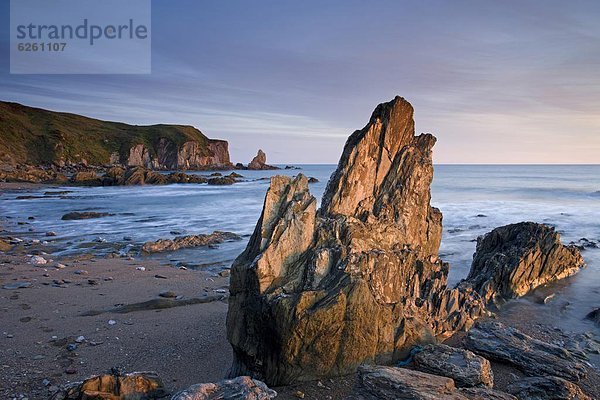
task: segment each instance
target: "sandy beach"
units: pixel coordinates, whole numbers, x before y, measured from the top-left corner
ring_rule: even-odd
[[[137,259],[84,257],[54,260],[42,265],[30,265],[30,256],[3,254],[0,258],[0,286],[21,283],[31,283],[26,289],[0,289],[1,341],[0,398],[47,399],[59,385],[81,380],[116,367],[126,371],[157,371],[171,393],[196,383],[219,381],[225,376],[232,360],[231,348],[226,338],[226,322],[228,277],[206,272],[161,265],[157,262]],[[353,375],[275,388],[279,398],[342,399],[352,392],[357,378]],[[517,369],[498,363],[493,363],[496,387],[501,389],[524,375]],[[513,312],[511,317],[499,319],[547,342],[553,338],[535,331],[535,316],[519,320]],[[579,384],[591,395],[598,396],[598,375],[594,372]],[[447,343],[460,346],[463,334],[459,333]],[[177,298],[160,297],[170,290]],[[61,263],[65,268],[56,268]]]

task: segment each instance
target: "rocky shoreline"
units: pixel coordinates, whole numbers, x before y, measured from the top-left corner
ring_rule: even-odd
[[[600,398],[600,376],[589,360],[600,351],[600,342],[595,334],[573,334],[548,325],[536,315],[505,316],[504,309],[533,291],[578,273],[585,265],[577,244],[562,245],[559,233],[547,225],[526,222],[499,227],[478,239],[469,275],[455,287],[448,286],[449,267],[438,254],[442,230],[442,213],[430,205],[433,135],[415,136],[412,105],[398,97],[377,107],[367,125],[349,138],[337,169],[328,184],[319,210],[304,175],[272,177],[260,218],[244,252],[222,273],[174,268],[132,258],[50,260],[41,243],[26,248],[2,242],[2,302],[8,326],[36,323],[40,325],[31,338],[16,331],[4,333],[6,340],[16,344],[0,349],[8,364],[1,371],[0,393],[6,396],[74,400],[87,398],[140,399],[169,398],[173,400],[302,398],[331,399],[579,399]],[[226,231],[145,243],[146,252],[174,251],[191,246],[204,246],[240,238]],[[108,177],[120,182],[128,173],[124,170]],[[153,179],[147,170],[142,170],[143,181]]]

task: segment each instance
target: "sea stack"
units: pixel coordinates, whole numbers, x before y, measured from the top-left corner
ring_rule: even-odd
[[[256,156],[252,160],[248,165],[247,169],[252,170],[275,170],[280,168],[273,166],[267,164],[267,157],[265,152],[261,149],[259,149]]]
[[[413,344],[433,342],[471,324],[484,310],[480,297],[470,289],[447,289],[448,265],[438,258],[442,229],[442,216],[439,210],[430,206],[430,185],[433,177],[432,148],[436,140],[431,134],[414,135],[413,107],[403,98],[397,97],[391,101],[377,106],[367,126],[349,136],[337,168],[328,185],[318,212],[316,199],[309,193],[307,178],[299,174],[296,178],[277,176],[272,178],[262,213],[247,247],[232,265],[227,331],[234,353],[231,376],[249,375],[275,385],[351,373],[362,363],[392,363],[404,358]]]

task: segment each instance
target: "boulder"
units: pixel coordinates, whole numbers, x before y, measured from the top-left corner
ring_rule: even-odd
[[[346,144],[338,166],[326,188],[320,211],[316,210],[317,201],[309,192],[307,178],[301,174],[294,178],[274,176],[266,195],[261,216],[246,248],[232,264],[227,332],[235,354],[230,376],[249,375],[273,385],[352,373],[362,363],[391,363],[404,359],[415,344],[432,343],[472,324],[485,311],[479,295],[470,289],[447,289],[448,265],[437,256],[442,230],[440,211],[430,206],[430,186],[433,175],[432,152],[435,138],[428,134],[414,136],[413,107],[403,98],[397,97],[390,102],[378,105],[366,127],[351,135]]]
[[[452,379],[401,368],[381,366],[366,366],[360,366],[358,384],[354,393],[348,397],[352,400],[377,400],[386,399],[409,400],[466,400],[467,398],[458,392]]]
[[[529,376],[539,376],[548,375],[560,377],[572,381],[577,381],[586,376],[587,372],[585,367],[577,356],[564,348],[538,340],[522,333],[514,328],[506,326],[501,323],[487,320],[489,321],[478,321],[468,333],[465,340],[465,346],[470,350],[487,358],[513,365]]]
[[[508,386],[507,391],[515,396],[520,400],[592,400],[592,398],[583,392],[579,386],[573,383],[557,377],[547,376],[545,377],[533,377],[523,379]]]
[[[208,179],[208,184],[211,185],[231,185],[237,182],[236,178],[232,176],[218,176],[220,177],[215,177]]]
[[[0,238],[0,252],[6,252],[10,251],[13,247],[13,246],[8,239],[4,238]]]
[[[466,280],[487,301],[499,301],[522,296],[537,287],[575,274],[586,265],[577,247],[561,245],[560,236],[552,227],[531,222],[523,222],[497,228],[477,240],[477,245],[469,275]]]
[[[229,232],[214,231],[213,233],[209,234],[192,235],[174,238],[174,240],[168,239],[161,239],[154,242],[150,241],[145,243],[142,247],[142,252],[149,253],[155,253],[169,251],[174,251],[183,248],[188,248],[214,245],[222,243],[226,241],[241,240],[241,237],[235,233]]]
[[[414,355],[414,368],[420,371],[447,377],[452,378],[458,387],[470,387],[482,385],[489,387],[493,387],[493,374],[490,363],[488,360],[469,351],[441,344],[439,345],[427,345],[419,352]]]
[[[78,171],[71,177],[70,182],[75,184],[84,185],[100,185],[100,178],[96,172],[97,171]]]
[[[263,151],[264,150],[259,149],[257,153],[257,154],[248,165],[247,169],[254,170],[275,170],[280,168],[273,166],[266,164],[267,160],[266,155]]]
[[[82,382],[75,382],[67,385],[61,388],[49,398],[52,400],[78,400],[99,399],[122,400],[151,400],[163,398],[166,394],[163,383],[159,376],[154,372],[135,372],[122,375],[116,372],[110,374],[94,376]]]
[[[193,385],[173,396],[171,400],[218,400],[222,399],[235,400],[269,400],[275,398],[278,394],[273,390],[269,389],[263,382],[251,378],[247,376],[243,376],[233,379],[225,380],[215,383],[205,383]]]

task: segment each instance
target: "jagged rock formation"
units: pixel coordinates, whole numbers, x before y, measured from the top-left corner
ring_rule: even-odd
[[[166,125],[139,126],[98,120],[77,115],[57,112],[24,106],[16,103],[0,102],[0,164],[12,166],[25,165],[55,165],[61,167],[72,164],[141,166],[153,169],[187,170],[192,169],[232,169],[228,149],[227,141],[210,139],[192,126]]]
[[[513,365],[529,376],[555,376],[576,382],[587,375],[586,368],[577,355],[562,347],[552,344],[546,343],[526,335],[514,328],[506,326],[498,322],[490,321],[478,321],[466,336],[465,345],[468,349],[489,359]]]
[[[264,150],[259,149],[257,153],[257,154],[248,165],[247,169],[252,170],[275,170],[280,168],[273,166],[267,164],[267,160],[266,155],[263,151]]]
[[[523,222],[497,228],[482,237],[478,238],[476,250],[470,272],[466,280],[486,301],[500,301],[525,295],[533,289],[544,284],[562,279],[575,274],[586,265],[578,249],[574,246],[561,245],[560,236],[552,227],[531,222]]]
[[[277,392],[267,387],[263,382],[251,378],[247,376],[242,376],[237,378],[229,380],[225,380],[215,383],[205,383],[193,385],[173,396],[171,400],[269,400],[277,397]]]
[[[413,344],[433,342],[469,325],[484,311],[478,295],[470,290],[448,289],[446,285],[449,266],[437,257],[442,231],[441,212],[430,206],[430,185],[433,173],[431,149],[436,139],[428,134],[414,136],[413,107],[403,98],[397,97],[390,102],[378,105],[366,127],[350,135],[337,168],[327,187],[321,209],[317,214],[315,198],[309,194],[307,178],[301,175],[293,179],[279,176],[272,178],[260,219],[245,251],[235,260],[232,269],[227,330],[234,352],[233,376],[249,374],[272,384],[283,384],[298,380],[349,373],[365,362],[391,363],[405,357]]]
[[[440,344],[438,345],[427,345],[421,351],[414,355],[414,368],[420,371],[436,375],[452,378],[458,387],[467,387],[482,386],[493,387],[493,374],[490,362],[486,359],[469,351]]]

